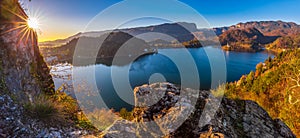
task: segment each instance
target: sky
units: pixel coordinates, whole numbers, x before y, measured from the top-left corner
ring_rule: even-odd
[[[204,21],[208,22],[206,26],[213,27],[228,26],[242,22],[252,21],[279,20],[293,22],[300,24],[300,0],[179,0],[179,2],[174,0],[128,0],[124,1],[116,0],[30,0],[19,0],[30,17],[37,17],[39,24],[39,28],[38,32],[39,36],[39,41],[45,41],[65,38],[79,32],[115,29],[116,27],[123,28],[163,23],[164,22],[178,22],[182,21],[189,22],[195,22],[199,28],[202,24],[198,23]],[[152,13],[156,18],[133,19],[136,17],[147,15],[152,16]],[[180,7],[180,4],[185,6]],[[172,20],[166,20],[166,18],[170,19]]]

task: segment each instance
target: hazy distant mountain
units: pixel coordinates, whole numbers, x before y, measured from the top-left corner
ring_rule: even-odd
[[[194,39],[194,35],[190,32],[197,32],[198,30],[195,24],[191,23],[180,22],[178,23],[165,23],[165,24],[142,27],[131,28],[121,29],[102,31],[98,31],[79,33],[69,37],[65,39],[60,39],[52,41],[41,42],[40,41],[39,46],[59,46],[67,43],[73,39],[85,36],[86,37],[99,37],[104,34],[110,32],[124,32],[136,37],[144,40],[148,42],[153,41],[160,39],[171,42],[172,41],[176,40],[180,42],[190,41],[190,40]],[[165,36],[168,35],[169,37]],[[142,35],[139,34],[144,34]],[[159,34],[164,34],[162,35]]]
[[[109,31],[94,31],[92,32],[83,32],[85,33],[80,32],[76,34],[71,36],[64,39],[59,39],[51,41],[49,41],[39,42],[39,46],[41,47],[46,46],[60,46],[65,44],[69,42],[74,39],[81,37],[99,37],[104,34],[108,32]]]
[[[39,42],[39,46],[41,47],[46,46],[60,46],[64,44],[65,44],[73,39],[80,37],[82,33],[80,32],[76,34],[64,39],[59,39],[51,41]]]
[[[169,41],[169,42],[172,41],[176,40],[180,42],[190,41],[190,40],[194,39],[192,32],[194,32],[198,31],[196,24],[192,23],[180,22],[176,23],[167,23],[159,25],[156,25],[144,27],[130,28],[126,29],[122,29],[119,31],[125,32],[134,36],[145,33],[149,33],[149,35],[145,35],[140,39],[142,39],[148,42],[150,41],[154,41],[158,39]],[[150,34],[152,33],[159,33],[171,36],[174,39],[170,39],[170,38],[163,35],[156,34],[156,35]]]

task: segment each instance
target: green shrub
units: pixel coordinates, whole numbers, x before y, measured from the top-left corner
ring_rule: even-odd
[[[77,125],[78,126],[82,128],[84,128],[90,130],[96,130],[95,126],[94,126],[90,120],[85,116],[87,115],[82,114],[84,113],[80,111],[80,112],[77,113],[76,119],[75,121]]]
[[[218,88],[210,90],[212,91],[210,92],[214,95],[212,96],[218,97],[222,97],[223,96],[225,92],[226,86],[225,84],[221,84],[223,85],[219,85]]]
[[[86,114],[87,117],[91,122],[94,126],[100,130],[104,130],[111,125],[117,120],[120,119],[113,111],[114,110],[100,109],[95,109],[93,112],[87,113]]]
[[[119,113],[120,117],[124,118],[122,119],[130,120],[130,121],[134,119],[133,114],[133,113],[129,111],[128,112],[126,108],[122,108]]]
[[[51,99],[46,97],[47,96],[40,95],[31,102],[24,104],[24,108],[25,110],[28,114],[29,115],[35,118],[42,120],[57,120],[61,121],[62,120],[58,118],[64,118],[64,114],[62,112],[60,105],[56,103]]]
[[[79,112],[79,108],[76,100],[72,97],[68,95],[64,92],[56,91],[55,94],[50,96],[50,97],[56,104],[61,105],[59,106],[63,108],[61,109],[64,115],[65,114],[67,116],[71,117],[72,119],[76,118],[76,114]]]

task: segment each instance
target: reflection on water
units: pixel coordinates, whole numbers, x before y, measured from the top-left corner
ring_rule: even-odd
[[[80,72],[80,75],[87,77],[94,75],[97,87],[104,102],[111,108],[118,110],[123,107],[131,109],[131,105],[122,100],[116,92],[112,80],[112,73],[112,69],[118,70],[117,74],[113,74],[113,75],[120,76],[128,75],[129,81],[118,85],[119,88],[124,88],[122,92],[122,97],[125,99],[129,99],[133,104],[133,92],[125,88],[128,82],[133,90],[137,86],[148,83],[153,74],[158,75],[161,79],[151,79],[151,82],[160,81],[164,80],[172,83],[179,84],[181,83],[181,79],[180,75],[179,70],[176,65],[172,60],[165,56],[166,53],[171,53],[175,54],[177,58],[176,60],[182,60],[182,62],[185,62],[186,58],[183,53],[182,54],[183,49],[160,49],[158,54],[148,55],[141,57],[135,61],[130,64],[119,66],[108,66],[104,64],[100,64],[85,66],[78,66],[73,68],[76,72]],[[227,80],[229,82],[238,80],[242,75],[246,74],[255,69],[256,65],[260,62],[262,62],[269,57],[273,55],[265,52],[251,53],[227,51],[224,54],[227,68],[220,68],[224,66],[221,67],[213,70],[227,70]],[[211,89],[211,70],[210,63],[206,54],[204,48],[198,48],[196,49],[188,49],[194,60],[197,68],[200,80],[200,89]],[[213,47],[206,47],[206,51],[215,52],[220,52],[220,49]],[[63,82],[63,80],[54,78],[55,84],[56,86],[60,86],[59,84]],[[86,71],[92,68],[96,69],[95,72],[88,72]],[[86,84],[87,83],[95,83],[94,80],[87,80]],[[219,58],[223,57],[216,57],[212,56],[210,59]],[[186,75],[195,75],[193,74],[183,74]],[[70,80],[66,82],[70,84]],[[189,66],[187,63],[187,69]],[[189,82],[191,84],[195,82]]]

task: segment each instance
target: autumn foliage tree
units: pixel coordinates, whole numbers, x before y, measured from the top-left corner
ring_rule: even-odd
[[[263,63],[259,63],[256,67],[255,73],[251,72],[247,75],[243,76],[238,82],[234,83],[230,83],[226,85],[226,90],[225,95],[231,98],[243,99],[256,101],[259,104],[274,118],[279,118],[285,122],[293,131],[297,136],[300,136],[300,92],[300,49],[296,49],[280,53],[274,58],[269,58]]]

